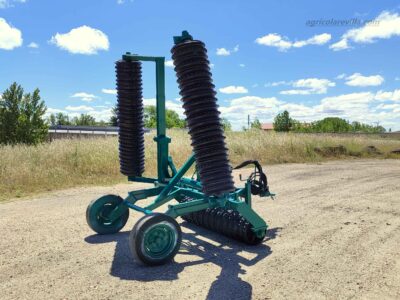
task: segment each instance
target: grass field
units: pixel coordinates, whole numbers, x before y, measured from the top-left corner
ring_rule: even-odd
[[[36,146],[0,146],[0,201],[16,197],[21,197],[35,193],[83,185],[105,185],[126,181],[126,177],[120,175],[119,171],[117,138],[113,137],[106,138],[80,139],[57,140]],[[343,136],[273,133],[269,133],[258,131],[248,132],[231,132],[227,134],[227,143],[230,150],[230,158],[233,165],[237,164],[247,159],[257,159],[263,164],[317,162],[334,159],[366,157],[395,158],[400,158],[400,155],[390,154],[391,150],[400,148],[400,140],[370,136]],[[190,140],[186,132],[172,130],[167,133],[172,139],[170,146],[170,152],[177,167],[187,159],[191,152]],[[156,167],[156,145],[152,139],[154,134],[148,134],[146,138],[146,175],[150,176],[155,175]],[[347,149],[347,153],[333,155],[316,152],[314,148],[328,147],[342,145]],[[364,150],[368,146],[375,146],[382,154],[371,153]]]

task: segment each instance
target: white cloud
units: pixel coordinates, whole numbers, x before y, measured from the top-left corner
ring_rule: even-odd
[[[231,99],[227,105],[220,106],[221,116],[227,118],[232,124],[235,131],[247,125],[247,116],[249,115],[252,120],[257,117],[262,122],[272,122],[277,113],[287,109],[293,118],[305,122],[315,121],[327,117],[339,117],[351,121],[357,121],[370,124],[379,121],[382,126],[400,129],[400,103],[384,103],[376,101],[383,98],[382,102],[388,99],[400,99],[400,89],[392,92],[382,92],[377,94],[370,92],[364,92],[344,94],[322,98],[317,104],[311,105],[289,102],[283,102],[274,97],[266,98],[255,96],[247,96]]]
[[[329,48],[333,50],[334,51],[338,51],[346,49],[348,49],[351,47],[348,44],[347,40],[345,39],[341,39],[341,40],[329,46]]]
[[[246,65],[242,63],[238,65],[241,67],[244,68]]]
[[[95,121],[104,121],[108,122],[112,114],[112,109],[109,107],[101,106],[103,107],[97,106],[95,107],[100,108],[104,108],[100,110],[96,110],[92,107],[86,106],[68,106],[64,109],[52,108],[47,108],[46,114],[45,114],[47,118],[50,114],[52,114],[61,113],[66,114],[71,118],[75,117],[79,117],[82,113],[88,114],[92,116],[97,120]]]
[[[393,110],[395,112],[400,112],[400,104],[395,103],[393,104],[384,104],[382,103],[377,106],[378,109],[387,110]]]
[[[13,3],[24,3],[27,1],[25,0],[0,0],[0,9],[2,9],[12,7],[14,6]]]
[[[381,101],[400,101],[400,89],[396,89],[396,90],[389,92],[391,91],[378,91],[375,96],[375,99]]]
[[[86,102],[90,102],[98,98],[98,97],[92,94],[91,94],[84,92],[79,92],[74,94],[70,97],[75,98],[81,98],[81,100]]]
[[[218,89],[220,92],[226,94],[241,94],[248,93],[248,91],[245,87],[241,86],[229,86]]]
[[[293,43],[293,47],[297,48],[306,46],[307,45],[321,45],[325,44],[330,41],[331,37],[331,35],[326,33],[322,33],[324,34],[316,35],[306,40],[298,41],[297,41]]]
[[[316,35],[308,39],[304,40],[295,41],[291,41],[286,37],[280,35],[276,33],[270,33],[270,34],[257,38],[255,41],[257,44],[272,47],[276,47],[280,51],[285,51],[293,47],[298,48],[303,47],[309,45],[321,45],[325,44],[330,41],[331,35],[327,33]]]
[[[276,82],[269,82],[263,85],[266,87],[270,87],[270,86],[274,87],[282,85],[290,85],[294,83],[290,81],[289,82],[285,81],[278,81]]]
[[[103,121],[107,122],[109,121],[112,114],[112,110],[111,108],[107,108],[107,109],[98,110],[94,110],[87,112],[89,115],[93,116],[96,120],[97,121]]]
[[[224,48],[217,48],[216,54],[220,56],[228,56],[232,53],[230,51]]]
[[[345,78],[347,79],[346,84],[346,85],[353,86],[363,87],[368,86],[377,86],[381,85],[384,81],[383,77],[379,75],[365,76],[359,73],[355,73]]]
[[[379,39],[388,39],[394,36],[400,36],[400,15],[397,13],[391,13],[387,11],[383,11],[379,16],[372,21],[359,28],[349,30],[344,34],[342,36],[340,41],[336,43],[331,45],[330,48],[334,50],[341,50],[349,48],[348,42],[360,43],[362,44],[375,42]]]
[[[353,113],[357,114],[362,113],[368,108],[368,104],[374,100],[374,94],[370,92],[362,92],[358,93],[343,94],[338,96],[327,97],[322,99],[320,105],[316,106],[317,111],[323,113],[323,112],[330,113],[334,112],[337,113],[342,113],[346,112],[348,115]]]
[[[126,0],[117,0],[117,4],[121,5],[122,4],[126,3],[127,2],[133,2],[133,0],[128,0],[130,1]]]
[[[83,54],[88,55],[97,54],[101,50],[107,51],[109,48],[109,41],[107,35],[101,31],[97,29],[92,28],[85,25],[80,27],[72,29],[70,32],[63,34],[58,33],[51,38],[50,42],[56,45],[60,48],[74,54]]]
[[[395,77],[396,82],[397,81],[400,81],[400,77]]]
[[[30,43],[30,45],[29,43],[27,47],[29,48],[33,48],[35,49],[39,48],[39,45],[37,43],[33,42]]]
[[[267,119],[271,119],[275,116],[278,111],[278,106],[283,103],[274,97],[266,98],[255,96],[246,96],[237,98],[230,100],[228,106],[220,106],[221,116],[228,118],[231,122],[234,130],[238,130],[242,127],[247,125],[247,117],[249,114],[253,120],[256,117],[262,121]]]
[[[345,73],[341,73],[343,74],[339,74],[338,77],[337,75],[335,79],[343,79],[347,76],[346,75]]]
[[[172,67],[173,69],[174,65],[173,60],[166,60],[165,62],[165,66],[168,67]]]
[[[46,110],[46,114],[44,115],[49,116],[50,114],[65,113],[66,113],[66,111],[61,109],[53,108],[48,107]]]
[[[284,51],[292,47],[292,42],[291,42],[286,38],[274,33],[272,33],[256,39],[256,43],[262,45],[273,47],[277,47],[280,51]]]
[[[217,48],[216,53],[216,55],[223,56],[228,56],[239,51],[239,45],[237,45],[231,50],[229,50],[225,48]]]
[[[105,94],[110,94],[115,95],[117,94],[117,90],[115,89],[102,89],[101,92]],[[93,96],[95,95],[90,95]]]
[[[309,78],[305,79],[300,79],[296,81],[293,82],[292,85],[295,88],[302,88],[300,89],[294,89],[281,91],[280,94],[287,95],[298,95],[321,94],[326,94],[329,87],[333,87],[337,84],[327,79]]]
[[[19,47],[23,44],[22,34],[20,30],[7,23],[7,22],[4,18],[0,18],[0,49],[7,50],[11,50],[15,48]]]
[[[84,105],[78,106],[70,106],[70,105],[65,107],[65,110],[70,111],[75,111],[79,112],[88,111],[92,111],[95,109],[92,107]]]
[[[184,118],[184,110],[181,103],[176,101],[168,100],[166,100],[166,108],[174,111],[178,113],[178,115],[182,118]],[[143,101],[144,106],[155,106],[156,104],[156,99],[154,98],[144,98]],[[180,98],[175,99],[178,100],[180,100]]]

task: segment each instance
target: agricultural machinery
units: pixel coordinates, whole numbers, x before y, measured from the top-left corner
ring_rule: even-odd
[[[266,234],[267,224],[252,208],[251,194],[263,197],[273,196],[268,187],[267,179],[258,161],[246,161],[235,168],[253,165],[254,169],[242,188],[235,188],[225,140],[224,133],[218,109],[215,88],[212,81],[207,51],[203,42],[194,39],[187,31],[183,31],[181,36],[174,37],[174,45],[171,51],[190,138],[194,152],[178,170],[175,166],[168,150],[171,140],[166,134],[165,85],[165,57],[144,56],[128,53],[124,54],[121,60],[116,62],[116,75],[118,102],[117,111],[119,130],[119,156],[121,173],[127,176],[129,181],[153,184],[151,188],[131,191],[125,199],[115,195],[105,195],[91,202],[86,210],[86,217],[89,227],[99,234],[111,234],[120,231],[127,222],[130,208],[145,215],[136,223],[129,236],[129,247],[136,261],[149,265],[159,265],[170,261],[177,253],[180,247],[182,236],[180,226],[175,219],[181,217],[187,221],[248,244],[255,245],[261,243]],[[145,156],[144,141],[144,111],[142,93],[142,83],[141,64],[145,61],[155,62],[156,80],[156,98],[157,134],[154,140],[157,144],[157,178],[144,177]],[[152,203],[144,207],[139,205],[139,201],[150,197],[155,197]],[[172,201],[165,213],[157,213],[153,210]],[[195,168],[192,177],[183,177],[191,168]]]

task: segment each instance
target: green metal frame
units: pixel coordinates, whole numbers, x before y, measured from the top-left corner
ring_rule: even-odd
[[[192,201],[169,205],[166,214],[174,218],[193,212],[215,207],[223,207],[238,211],[246,220],[252,224],[254,232],[260,237],[264,235],[267,228],[267,224],[251,207],[251,187],[250,182],[246,182],[244,188],[237,188],[234,192],[218,197],[206,197],[202,191],[202,187],[200,182],[192,178],[183,177],[186,173],[195,163],[195,157],[193,153],[179,170],[176,169],[171,158],[168,153],[168,145],[172,140],[166,136],[165,95],[165,57],[141,56],[127,52],[122,58],[127,61],[150,61],[155,62],[156,68],[156,90],[157,136],[153,139],[157,144],[157,152],[158,174],[157,178],[137,177],[128,177],[129,181],[153,183],[155,187],[130,192],[121,205],[117,206],[108,216],[109,220],[117,219],[123,214],[127,207],[139,212],[146,214],[150,214],[157,208],[173,200],[180,200],[186,197],[192,198]],[[139,201],[150,197],[155,197],[154,201],[150,204],[143,207],[136,204]],[[267,194],[262,197],[273,196],[273,194]]]

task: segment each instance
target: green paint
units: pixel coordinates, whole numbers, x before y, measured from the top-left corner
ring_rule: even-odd
[[[167,222],[161,222],[150,227],[144,232],[143,237],[142,245],[144,254],[152,259],[162,259],[168,256],[174,249],[177,243],[178,235],[175,228]]]
[[[202,186],[197,175],[195,179],[182,177],[196,161],[193,153],[178,171],[170,158],[168,146],[171,140],[166,134],[165,87],[165,57],[141,56],[127,52],[122,58],[127,61],[146,61],[155,62],[156,88],[157,136],[153,139],[157,144],[157,178],[137,177],[127,177],[131,181],[154,184],[153,188],[129,192],[124,201],[121,197],[107,195],[99,199],[91,205],[88,224],[92,227],[96,227],[98,232],[115,232],[121,229],[129,208],[145,214],[150,214],[155,209],[175,199],[181,199],[189,197],[195,200],[168,206],[166,214],[174,218],[190,213],[213,207],[223,207],[237,211],[248,221],[252,224],[254,232],[260,237],[264,236],[268,225],[251,207],[251,187],[250,182],[246,182],[245,187],[220,197],[206,197],[202,192]],[[160,223],[147,232],[144,241],[144,250],[151,258],[168,255],[168,251],[172,251],[171,245],[177,239],[171,227]],[[192,39],[191,35],[185,30],[182,35],[174,38],[176,44]],[[152,203],[144,207],[138,206],[137,201],[157,196]],[[269,194],[261,196],[272,196],[275,194]]]

